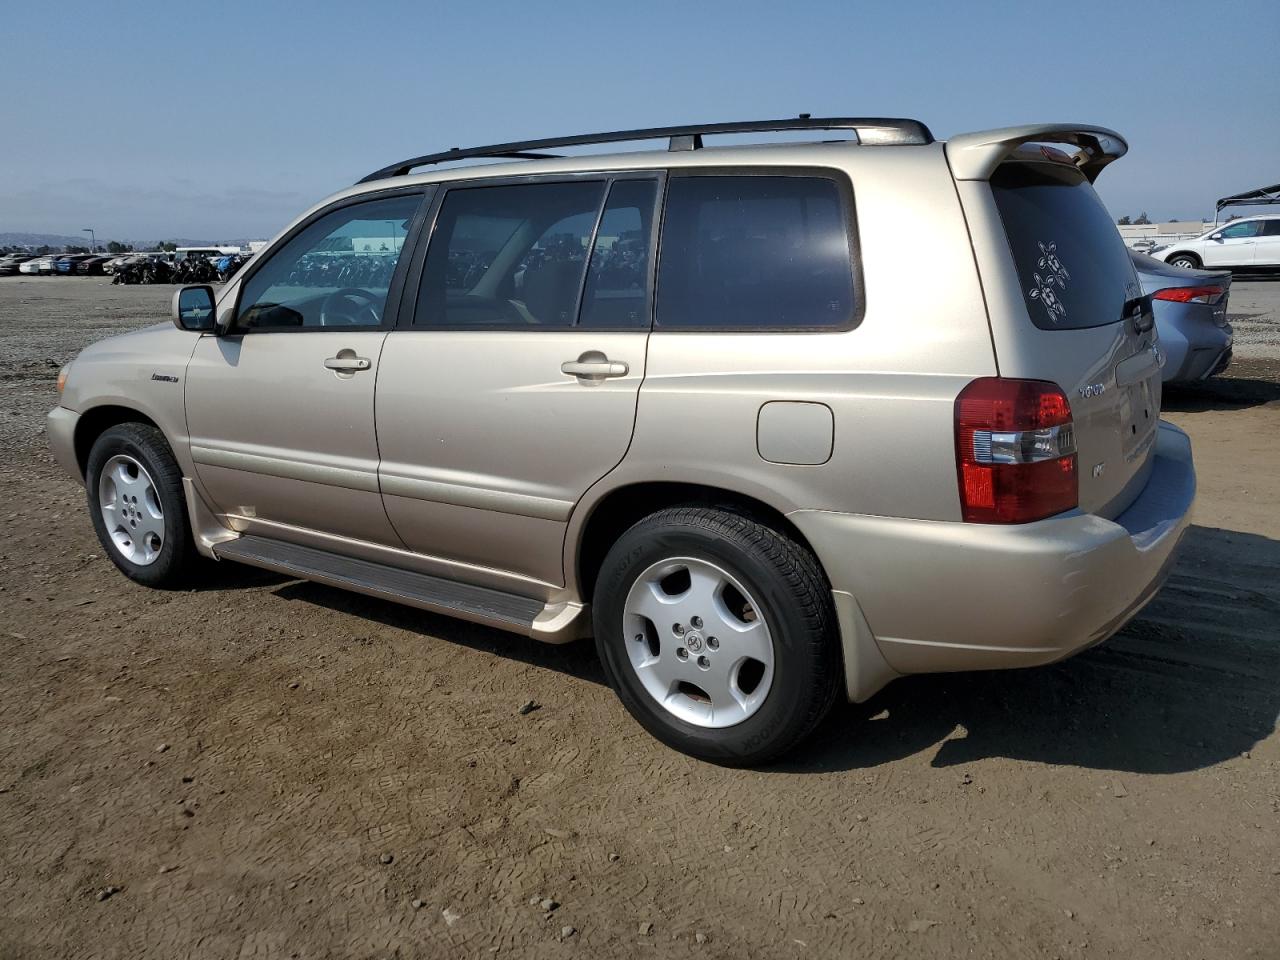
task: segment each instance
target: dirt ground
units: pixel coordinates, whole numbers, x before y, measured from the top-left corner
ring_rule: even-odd
[[[773,769],[740,772],[695,762],[660,746],[631,721],[606,686],[589,643],[556,648],[334,590],[228,566],[194,592],[150,592],[120,577],[93,538],[81,488],[53,466],[41,433],[58,366],[91,340],[164,317],[171,288],[120,288],[96,280],[0,278],[0,504],[0,957],[254,958],[515,956],[1280,958],[1280,358],[1280,282],[1237,282],[1231,298],[1243,349],[1226,379],[1166,397],[1166,415],[1192,433],[1202,487],[1196,523],[1169,584],[1142,616],[1106,645],[1050,669],[901,679],[867,704],[839,708],[808,747]]]

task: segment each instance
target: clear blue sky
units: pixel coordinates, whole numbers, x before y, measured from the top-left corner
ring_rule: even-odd
[[[1280,21],[1275,0],[943,3],[900,2],[613,2],[297,3],[27,3],[5,3],[0,30],[0,229],[74,234],[91,225],[100,238],[230,238],[269,236],[306,206],[387,162],[448,146],[624,127],[796,115],[903,115],[925,120],[938,136],[1038,119],[1094,122],[1114,127],[1130,138],[1131,154],[1104,174],[1098,188],[1115,215],[1148,212],[1154,218],[1210,216],[1216,197],[1280,181]]]

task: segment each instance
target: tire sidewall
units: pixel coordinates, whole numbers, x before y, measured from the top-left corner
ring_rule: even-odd
[[[127,429],[112,428],[102,434],[93,445],[86,466],[86,492],[92,524],[100,542],[108,557],[128,578],[145,585],[157,587],[170,585],[181,573],[186,556],[188,539],[185,506],[177,467],[169,450],[148,437]],[[99,498],[100,476],[106,463],[117,454],[132,457],[144,467],[154,483],[164,516],[165,526],[164,539],[158,558],[150,564],[138,565],[122,555],[112,540],[103,519]]]
[[[610,682],[625,706],[651,734],[676,749],[710,760],[730,764],[751,763],[776,752],[769,744],[794,740],[808,725],[806,706],[818,682],[807,645],[808,625],[797,615],[794,597],[772,566],[735,538],[716,539],[681,524],[669,523],[642,528],[634,527],[619,539],[605,560],[595,591],[593,614],[597,648]],[[757,602],[769,628],[774,648],[774,667],[771,687],[761,707],[744,721],[726,728],[705,728],[673,716],[653,698],[638,679],[625,647],[623,624],[626,598],[639,575],[655,563],[677,557],[707,560],[722,567],[743,585]]]

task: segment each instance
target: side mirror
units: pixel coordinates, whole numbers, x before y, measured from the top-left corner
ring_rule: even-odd
[[[1210,239],[1218,242],[1222,242],[1224,238],[1222,232],[1211,235]]]
[[[213,288],[207,285],[197,285],[180,288],[173,296],[171,313],[175,326],[182,330],[200,332],[210,332],[214,331],[215,309],[215,298]]]

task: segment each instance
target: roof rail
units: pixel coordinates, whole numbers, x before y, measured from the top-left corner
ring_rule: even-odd
[[[860,144],[930,144],[934,137],[924,124],[916,120],[892,118],[814,118],[805,113],[796,118],[648,128],[513,142],[468,148],[457,148],[413,158],[379,169],[357,182],[364,183],[407,174],[417,167],[470,158],[505,158],[530,159],[554,156],[536,152],[564,147],[670,138],[669,149],[675,151],[700,149],[703,135],[755,133],[807,130],[852,131]]]

